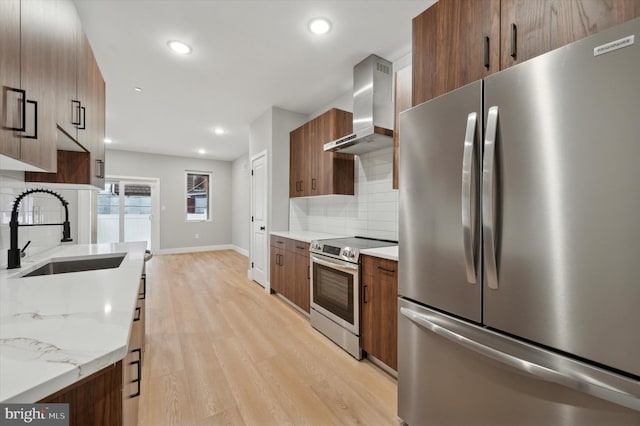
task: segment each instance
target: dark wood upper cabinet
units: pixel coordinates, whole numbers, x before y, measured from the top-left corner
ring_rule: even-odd
[[[0,60],[0,77],[2,84],[2,127],[0,141],[0,153],[47,171],[56,172],[56,145],[57,139],[55,121],[55,100],[58,56],[56,46],[57,41],[55,32],[50,22],[56,22],[60,15],[60,4],[56,1],[32,1],[2,0],[0,7]]]
[[[20,90],[20,0],[1,0],[0,5],[0,87],[2,91],[2,99],[0,103],[0,117],[1,121],[0,134],[0,152],[14,158],[20,158],[20,138],[18,133],[11,128],[21,128],[21,104],[20,95],[16,90]]]
[[[354,195],[354,170],[355,164],[354,155],[331,152],[325,152],[323,148],[324,144],[349,134],[352,132],[352,113],[334,108],[304,124],[290,133],[290,198],[296,197],[335,194]]]
[[[81,116],[80,105],[77,95],[77,70],[79,33],[81,32],[80,23],[73,2],[59,1],[58,6],[59,10],[58,23],[55,27],[58,42],[56,44],[58,61],[57,59],[56,118],[58,127],[72,139],[77,140],[77,127],[80,123]]]
[[[305,149],[305,131],[306,127],[304,125],[290,132],[290,176],[289,195],[291,198],[301,196],[300,193],[301,182],[306,174],[306,167],[308,163],[306,160]]]
[[[392,189],[399,189],[399,144],[401,131],[399,117],[399,113],[412,107],[412,66],[407,66],[397,71],[395,75],[395,99],[394,131],[393,142],[394,146],[393,157],[393,174]]]
[[[487,75],[509,67],[631,19],[640,15],[640,0],[440,0],[413,20],[413,106],[482,78]]]
[[[507,68],[511,66],[624,22],[640,15],[640,0],[541,0],[537,1],[523,0],[501,0],[501,69]]]
[[[95,66],[94,71],[98,76],[94,79],[95,91],[94,106],[95,110],[93,114],[94,118],[96,137],[96,141],[90,152],[90,166],[91,176],[90,183],[99,188],[104,189],[105,179],[105,146],[104,141],[106,134],[106,85],[95,60],[94,62]]]
[[[26,172],[25,181],[69,183],[91,183],[101,188],[104,184],[105,85],[91,48],[83,32],[72,0],[0,0],[0,83],[3,95],[0,104],[0,154],[18,160],[22,163],[3,162],[0,168],[16,168],[22,170],[43,170],[46,172]],[[71,168],[60,171],[58,166]]]
[[[42,83],[42,90],[46,92],[45,103],[38,107],[39,134],[42,128],[48,142],[46,154],[53,154],[52,167],[42,167],[51,173],[25,172],[25,181],[85,184],[91,184],[100,188],[104,188],[105,156],[104,140],[105,134],[105,83],[87,38],[83,31],[72,0],[31,0],[22,2],[23,41],[25,37],[25,20],[28,24],[26,28],[37,28],[30,37],[34,40],[28,45],[23,42],[21,47],[22,57],[31,57],[42,53],[42,44],[48,46],[49,50],[42,60],[48,60],[50,74],[47,79],[34,79],[38,84]],[[32,9],[37,18],[31,18],[26,14]],[[45,36],[40,33],[49,34],[49,41],[40,42]],[[50,21],[45,24],[42,20],[43,12]]]
[[[413,106],[484,77],[499,70],[500,26],[500,0],[440,0],[413,20]]]
[[[81,124],[78,128],[78,141],[90,154],[90,183],[100,188],[104,188],[104,171],[105,105],[105,83],[86,35],[81,32],[79,41],[78,80],[78,98],[81,104]]]

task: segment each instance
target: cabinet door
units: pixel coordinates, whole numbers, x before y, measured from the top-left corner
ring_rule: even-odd
[[[302,196],[301,192],[300,183],[301,181],[305,163],[305,146],[304,131],[305,125],[304,125],[290,132],[290,173],[289,194],[290,198]]]
[[[310,272],[309,268],[310,262],[309,249],[309,245],[306,243],[295,241],[295,253],[292,254],[295,256],[295,275],[293,295],[293,302],[303,310],[309,313],[310,311]]]
[[[92,113],[91,115],[94,127],[95,138],[90,155],[90,175],[91,184],[99,188],[104,189],[105,179],[105,147],[104,143],[106,126],[105,119],[106,109],[105,111],[106,91],[105,83],[95,60],[93,70],[95,76],[93,80],[95,97],[92,106]]]
[[[440,0],[413,20],[413,106],[470,83],[499,70],[500,28],[500,0]]]
[[[559,0],[532,1],[528,0],[501,0],[501,68],[506,68],[567,44],[583,38],[640,15],[640,0],[577,0],[571,1]]]
[[[284,250],[280,248],[272,246],[270,256],[270,286],[271,290],[282,294],[284,287],[284,279],[282,266],[283,262],[283,256]]]
[[[329,117],[330,111],[313,119],[309,124],[309,151],[308,155],[310,167],[309,174],[309,195],[324,195],[331,194],[331,177],[332,171],[331,166],[333,153],[329,152],[324,152],[324,144],[330,141],[330,135],[329,130],[330,122]]]
[[[55,28],[57,43],[57,52],[56,121],[58,126],[69,136],[75,140],[77,139],[77,127],[80,117],[80,109],[77,100],[77,55],[80,24],[73,1],[57,0],[59,12]]]
[[[335,194],[354,195],[354,170],[355,164],[353,155],[324,151],[324,144],[352,133],[352,113],[337,109],[332,109],[313,120],[314,127],[312,147],[315,155],[313,173],[311,185],[312,195],[326,195]]]
[[[22,119],[19,94],[11,89],[20,90],[20,0],[1,0],[0,5],[0,86],[2,90],[2,99],[0,103],[1,124],[0,131],[0,153],[15,158],[20,158],[20,139],[17,132],[11,128],[20,128]]]
[[[87,150],[91,152],[95,145],[97,135],[95,119],[96,114],[95,110],[96,106],[96,81],[99,71],[96,73],[97,66],[89,43],[85,34],[81,32],[79,43],[80,45],[78,63],[78,98],[82,106],[80,122],[78,129],[78,142]]]
[[[26,114],[26,131],[21,134],[21,149],[20,160],[35,165],[49,172],[56,172],[56,148],[57,140],[55,83],[58,59],[57,54],[55,32],[53,28],[58,21],[61,4],[57,1],[43,0],[21,1],[21,84],[26,93],[27,100],[35,103],[27,103]]]
[[[404,110],[411,108],[412,68],[411,66],[406,66],[395,73],[395,102],[394,106],[395,110],[394,122],[395,120],[393,141],[394,145],[393,162],[393,178],[392,189],[399,189],[399,163],[400,135],[401,133],[399,115]]]
[[[342,153],[332,153],[330,170],[332,171],[331,176],[332,181],[330,194],[354,195],[354,182],[355,164],[354,155]],[[353,132],[353,114],[349,112],[337,109],[332,109],[330,117],[330,123],[329,127],[330,131],[329,138],[325,143],[348,135]]]
[[[363,255],[362,306],[362,347],[367,353],[379,359],[393,369],[397,370],[397,262]]]
[[[326,152],[323,148],[324,144],[352,132],[352,113],[335,109],[332,109],[290,133],[290,182],[289,189],[290,197],[338,194],[354,195],[354,155]]]

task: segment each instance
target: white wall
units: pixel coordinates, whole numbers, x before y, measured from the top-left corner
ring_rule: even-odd
[[[353,91],[349,90],[342,95],[335,99],[330,102],[309,115],[307,121],[319,116],[333,108],[337,108],[349,112],[353,112]]]
[[[264,150],[268,150],[271,146],[272,128],[272,108],[269,108],[259,117],[250,124],[250,144],[249,154],[250,158]]]
[[[156,178],[160,179],[160,249],[165,251],[212,248],[232,244],[232,220],[231,211],[232,171],[231,162],[141,153],[113,150],[106,150],[106,174],[113,176],[144,177]],[[186,170],[212,173],[212,221],[187,222],[185,216],[185,174]]]
[[[249,153],[235,160],[232,164],[232,186],[231,191],[232,201],[231,205],[232,225],[232,244],[240,251],[248,255],[250,246],[250,185],[251,171]]]
[[[268,174],[268,221],[267,232],[289,230],[289,132],[298,127],[308,120],[308,115],[293,112],[275,107],[271,107],[250,124],[250,158],[263,150],[267,150]]]
[[[268,182],[267,207],[268,211],[267,232],[289,230],[289,133],[309,119],[307,115],[284,110],[276,107],[271,107],[250,124],[250,146],[249,159],[266,149],[267,154]],[[266,266],[269,267],[269,250],[266,246]],[[251,252],[249,257],[253,259]]]

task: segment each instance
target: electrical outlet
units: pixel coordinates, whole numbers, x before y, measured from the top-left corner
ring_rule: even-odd
[[[197,232],[195,235],[195,239],[199,239],[199,235]]]

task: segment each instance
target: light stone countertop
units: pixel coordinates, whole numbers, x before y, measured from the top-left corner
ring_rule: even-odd
[[[269,234],[273,235],[305,242],[309,243],[314,240],[331,239],[352,237],[349,235],[343,235],[326,233],[311,231],[274,231]]]
[[[398,245],[394,246],[384,247],[379,248],[367,249],[361,251],[360,253],[363,254],[373,256],[390,260],[398,261]]]
[[[124,358],[126,351],[138,296],[138,290],[144,263],[145,242],[85,245],[63,245],[22,260],[22,269],[0,270],[0,402],[33,403]],[[52,259],[103,254],[127,253],[119,268],[21,278],[19,276]]]

